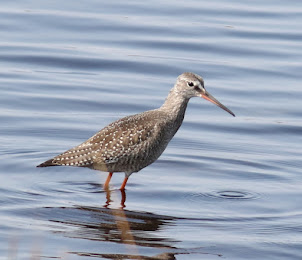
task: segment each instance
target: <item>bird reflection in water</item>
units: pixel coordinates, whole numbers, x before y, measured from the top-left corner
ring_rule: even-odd
[[[111,204],[113,202],[111,198],[112,195],[114,195],[116,200],[118,200],[118,197],[116,193],[120,192],[121,196],[121,200],[120,203],[121,209],[123,209],[127,206],[125,205],[126,199],[126,191],[124,190],[115,190],[113,191],[108,188],[105,188],[106,196],[106,202],[104,206],[106,208],[108,208]],[[115,194],[112,194],[113,193]]]
[[[117,190],[119,191],[114,190],[112,191],[107,187],[106,189],[105,187],[106,197],[106,204],[105,202],[104,208],[108,208],[112,202],[114,202],[111,198],[112,194],[117,200],[118,198],[116,192],[120,192],[121,193],[121,197],[120,208],[116,210],[112,211],[114,217],[116,222],[117,229],[119,230],[121,237],[121,241],[129,245],[136,245],[135,240],[131,232],[130,225],[128,221],[127,217],[124,211],[126,198],[126,194],[125,190]],[[128,252],[129,250],[129,255],[139,255],[138,250],[136,246],[132,246],[127,248]]]
[[[79,222],[77,220],[77,227],[81,227],[77,232],[82,238],[105,241],[110,241],[123,244],[127,254],[111,254],[80,252],[69,252],[71,253],[82,256],[100,257],[110,259],[140,259],[144,260],[157,259],[175,259],[174,253],[168,252],[160,253],[152,257],[141,255],[141,247],[162,248],[156,251],[174,250],[174,248],[169,245],[172,241],[163,238],[159,239],[153,237],[152,232],[158,230],[160,226],[168,224],[173,218],[157,215],[150,213],[142,213],[125,210],[126,194],[126,190],[104,189],[105,193],[102,192],[105,196],[106,201],[102,208],[84,207],[78,207],[79,215],[84,212],[84,216],[88,212],[90,212],[90,220],[96,223],[87,225],[84,220],[82,227],[79,226]],[[76,234],[72,234],[73,238]],[[72,223],[65,223],[70,225]],[[142,231],[144,234],[142,237]]]
[[[178,248],[177,245],[180,241],[173,239],[173,235],[165,236],[163,230],[169,230],[171,226],[175,226],[179,219],[176,217],[147,212],[137,211],[126,209],[126,195],[127,191],[122,191],[113,189],[104,191],[102,186],[94,183],[90,183],[91,189],[86,189],[86,191],[91,191],[91,195],[98,195],[102,206],[82,205],[78,204],[73,206],[55,207],[39,207],[35,209],[35,213],[42,220],[52,223],[51,225],[47,224],[47,227],[57,235],[61,235],[69,240],[69,247],[66,253],[81,256],[110,259],[140,259],[144,260],[159,259],[174,259],[178,255],[205,254],[205,248],[201,247],[196,248]],[[79,183],[73,183],[74,186]]]
[[[126,190],[111,190],[107,187],[104,188],[106,195],[106,202],[103,207],[110,210],[110,206],[119,200],[118,194],[120,193],[120,206],[116,209],[111,209],[111,214],[114,218],[116,224],[116,228],[119,232],[120,236],[120,242],[124,244],[129,254],[125,255],[119,254],[120,255],[112,254],[94,254],[93,257],[101,257],[111,259],[129,259],[152,260],[172,260],[176,259],[174,255],[188,255],[192,253],[196,250],[196,253],[201,254],[207,254],[209,253],[200,252],[200,248],[193,249],[192,251],[179,249],[165,245],[159,246],[163,249],[169,249],[175,252],[167,252],[161,253],[151,257],[145,256],[139,254],[139,247],[142,246],[141,242],[146,243],[142,240],[136,235],[137,231],[133,226],[134,223],[138,224],[133,218],[140,220],[144,220],[146,223],[155,221],[155,223],[167,224],[169,218],[165,217],[159,223],[157,218],[154,218],[153,214],[147,213],[143,213],[141,218],[137,218],[138,213],[133,212],[125,210],[126,194]],[[150,227],[145,226],[141,231],[150,231]],[[85,256],[92,256],[85,253],[77,253],[78,255]],[[156,245],[160,240],[156,242],[155,240]],[[151,218],[147,216],[150,214]],[[146,239],[147,242],[150,239]],[[150,246],[154,248],[154,245]],[[217,254],[216,256],[222,256]],[[157,224],[157,229],[159,226]],[[152,238],[150,242],[153,240]]]

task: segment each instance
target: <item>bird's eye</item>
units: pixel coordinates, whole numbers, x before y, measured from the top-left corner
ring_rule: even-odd
[[[195,85],[193,84],[195,83],[191,82],[186,83],[189,85],[187,86],[193,87]]]

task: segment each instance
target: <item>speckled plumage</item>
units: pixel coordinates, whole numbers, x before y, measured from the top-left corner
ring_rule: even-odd
[[[191,73],[184,73],[179,76],[175,85],[171,90],[165,102],[160,108],[144,112],[143,113],[125,117],[108,125],[86,141],[79,145],[37,166],[39,167],[54,166],[58,165],[88,167],[101,171],[114,172],[125,172],[127,179],[133,172],[137,172],[155,161],[162,153],[181,125],[183,120],[187,105],[190,98],[196,96],[205,97],[202,95],[209,95],[204,88],[203,79],[198,75]],[[216,100],[219,104],[218,105],[232,114],[233,113]]]

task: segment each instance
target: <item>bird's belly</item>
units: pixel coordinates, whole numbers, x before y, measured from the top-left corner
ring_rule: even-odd
[[[131,152],[132,153],[121,155],[110,160],[100,160],[94,162],[92,168],[97,170],[109,172],[123,172],[130,173],[137,172],[151,164],[157,160],[163,152],[167,146],[168,142],[162,142],[161,145],[146,145],[145,147],[141,147],[141,149],[133,148]]]

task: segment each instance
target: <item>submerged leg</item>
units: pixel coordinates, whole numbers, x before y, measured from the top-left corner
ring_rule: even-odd
[[[108,189],[109,188],[109,184],[113,174],[113,172],[109,172],[108,176],[104,184],[104,189]]]
[[[120,188],[120,190],[124,190],[127,183],[129,177],[125,177],[123,182]]]

